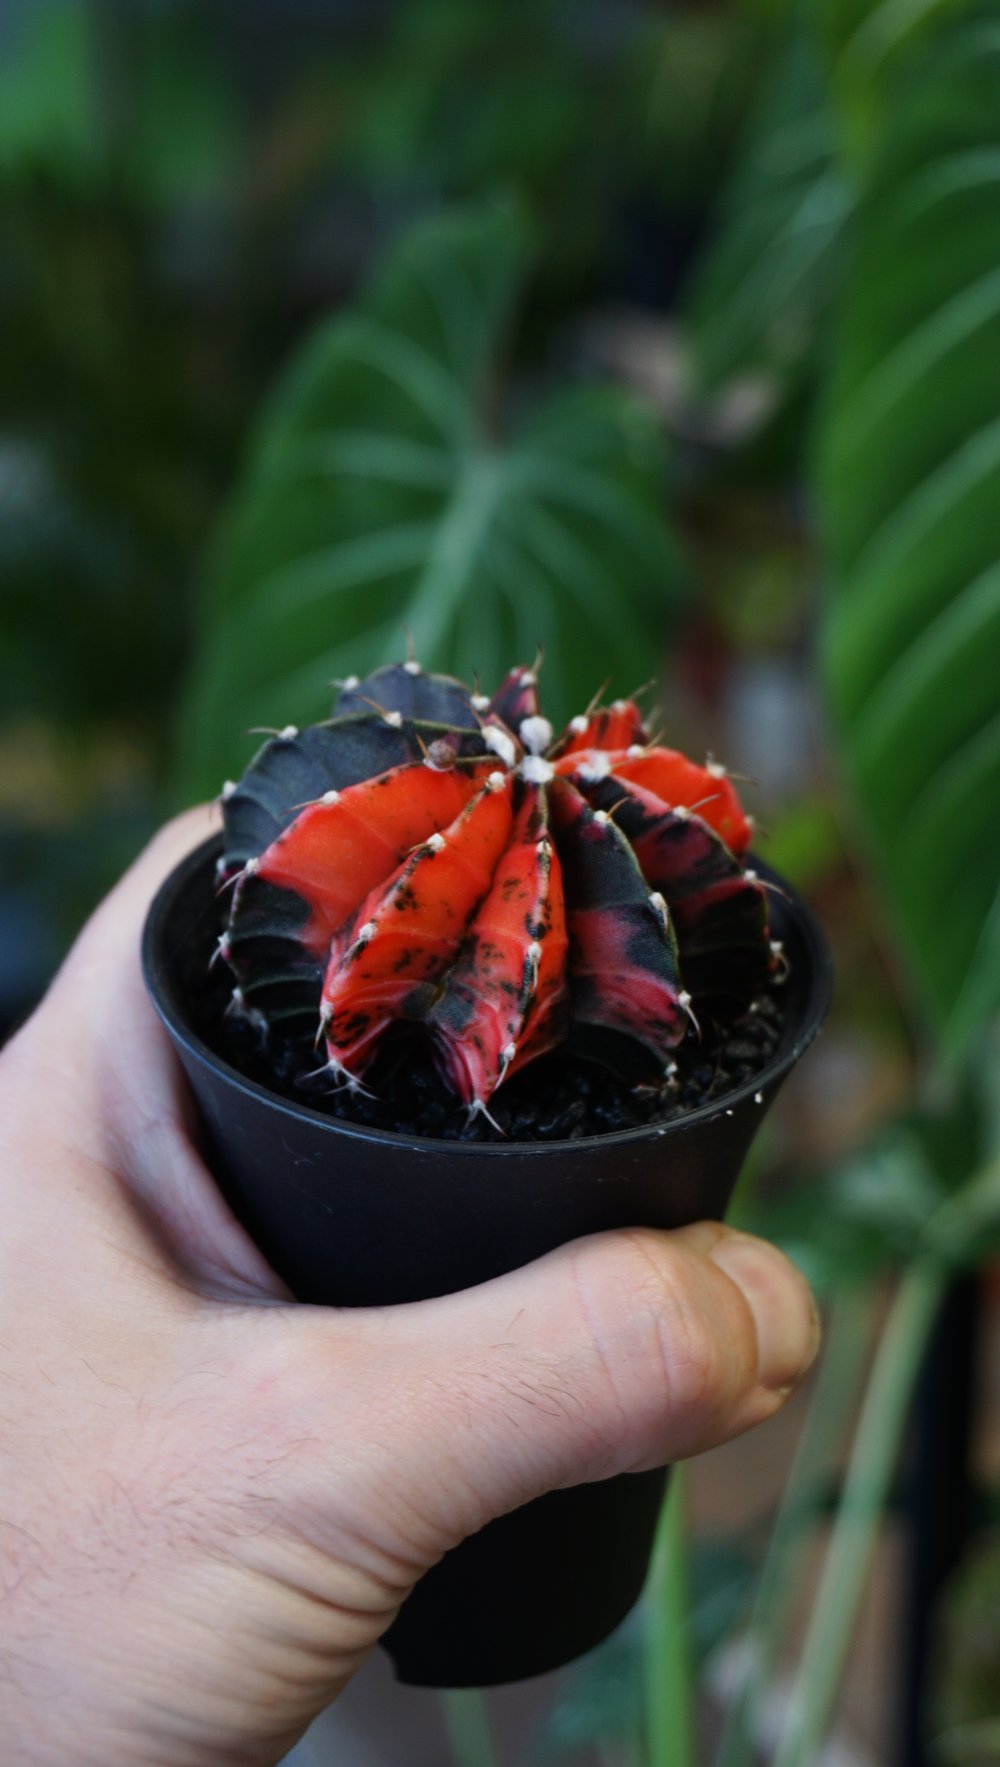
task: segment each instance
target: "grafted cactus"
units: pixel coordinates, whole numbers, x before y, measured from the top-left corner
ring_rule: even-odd
[[[388,1029],[401,1021],[417,1022],[430,1038],[443,1081],[470,1111],[483,1111],[504,1080],[566,1039],[576,1026],[596,1026],[637,1040],[669,1072],[672,1052],[693,1026],[739,1016],[765,986],[781,954],[770,938],[765,887],[743,861],[752,829],[723,767],[699,764],[651,741],[634,701],[618,701],[574,718],[557,740],[540,707],[534,670],[515,668],[491,699],[409,661],[343,684],[332,720],[301,731],[288,727],[266,742],[239,783],[224,788],[225,849],[219,886],[232,888],[231,912],[218,952],[236,975],[232,1009],[248,1015],[271,1042],[303,1054],[322,1043],[330,1083],[358,1088]]]

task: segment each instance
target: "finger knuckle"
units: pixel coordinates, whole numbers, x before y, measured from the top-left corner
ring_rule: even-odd
[[[724,1353],[713,1325],[684,1288],[680,1286],[672,1296],[672,1307],[661,1315],[658,1322],[671,1408],[675,1416],[714,1414],[727,1381]]]
[[[620,1236],[614,1267],[608,1270],[608,1281],[591,1290],[588,1312],[595,1347],[612,1373],[629,1370],[631,1390],[642,1399],[642,1411],[655,1414],[701,1409],[710,1402],[721,1384],[723,1355],[712,1322],[701,1305],[689,1260],[662,1235],[633,1229]]]

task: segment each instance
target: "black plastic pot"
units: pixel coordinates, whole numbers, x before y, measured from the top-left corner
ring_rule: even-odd
[[[213,908],[213,866],[221,846],[217,838],[195,851],[166,879],[151,908],[142,940],[146,982],[174,1043],[200,1109],[208,1161],[232,1208],[298,1299],[344,1307],[407,1302],[464,1289],[514,1269],[581,1235],[622,1226],[674,1227],[724,1214],[747,1149],[780,1085],[821,1027],[830,999],[831,969],[825,942],[809,912],[785,883],[773,898],[773,931],[785,942],[789,963],[787,1023],[779,1052],[752,1081],[684,1117],[663,1125],[557,1143],[462,1143],[410,1137],[350,1125],[289,1101],[244,1077],[206,1046],[191,1028],[184,958]],[[384,1639],[401,1681],[428,1686],[482,1686],[515,1680],[556,1668],[598,1644],[628,1613],[644,1582],[665,1475],[652,1471],[553,1493],[494,1523],[453,1551],[420,1582]]]

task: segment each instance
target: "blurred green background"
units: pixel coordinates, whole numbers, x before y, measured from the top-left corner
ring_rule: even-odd
[[[0,1022],[9,1029],[37,998],[84,915],[170,807],[215,792],[254,750],[249,728],[322,716],[332,677],[400,654],[408,628],[425,663],[495,679],[542,644],[547,707],[565,717],[610,674],[616,691],[661,679],[668,736],[746,773],[764,854],[811,896],[833,941],[840,984],[829,1031],[776,1110],[740,1189],[740,1218],[784,1241],[816,1281],[829,1317],[828,1353],[813,1389],[761,1441],[697,1463],[678,1487],[656,1575],[636,1623],[565,1686],[517,1743],[502,1710],[456,1702],[445,1713],[456,1760],[812,1765],[830,1737],[856,1762],[1000,1762],[1000,1338],[991,1265],[1000,1225],[995,1031],[1000,991],[1000,24],[995,6],[947,0],[734,0],[667,6],[648,0],[204,0],[0,0]]]

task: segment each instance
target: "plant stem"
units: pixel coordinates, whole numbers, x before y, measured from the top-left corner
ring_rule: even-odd
[[[454,1767],[499,1767],[494,1749],[484,1694],[477,1689],[444,1690],[441,1696],[444,1718],[450,1744]]]
[[[651,1602],[646,1631],[643,1673],[647,1742],[649,1767],[696,1767],[694,1707],[696,1681],[690,1641],[690,1592],[685,1513],[685,1469],[680,1466],[673,1468],[657,1532],[650,1583]]]
[[[812,1527],[825,1498],[838,1450],[848,1431],[861,1380],[865,1351],[869,1345],[875,1308],[873,1292],[850,1290],[839,1296],[831,1309],[819,1375],[774,1524],[744,1637],[748,1647],[748,1672],[728,1709],[715,1767],[750,1767],[757,1758],[754,1733],[755,1698],[766,1687],[776,1667],[790,1609],[797,1590],[797,1561],[803,1534]]]
[[[876,1354],[796,1678],[786,1727],[772,1767],[813,1767],[830,1718],[896,1462],[914,1385],[948,1278],[947,1268],[933,1260],[921,1259],[910,1266],[901,1279]]]
[[[924,1236],[925,1242],[935,1256],[954,1263],[967,1262],[982,1254],[982,1248],[976,1245],[977,1236],[995,1236],[1000,1225],[1000,1159],[993,1159],[970,1178],[941,1205],[929,1222]]]

